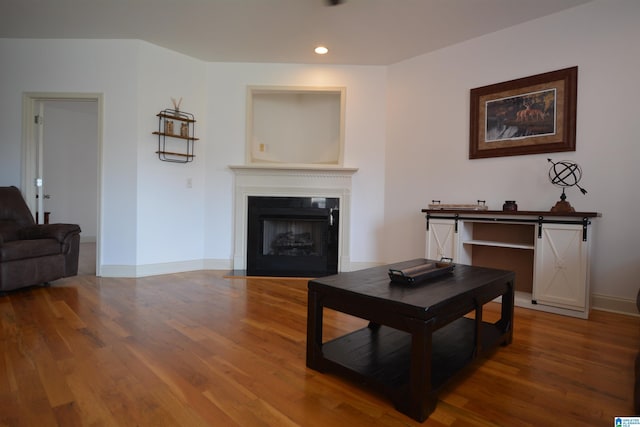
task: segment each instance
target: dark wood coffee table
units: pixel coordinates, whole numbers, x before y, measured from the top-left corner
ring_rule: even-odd
[[[499,345],[506,345],[512,342],[515,272],[463,265],[456,265],[453,272],[418,284],[402,285],[391,283],[387,274],[389,268],[402,269],[429,262],[423,258],[404,262],[352,272],[343,273],[308,281],[307,366],[317,371],[337,373],[366,384],[390,397],[398,410],[419,421],[424,421],[435,408],[438,390],[456,373],[475,359],[487,355]],[[369,326],[327,342],[323,342],[323,311],[325,307],[370,321]],[[482,306],[498,297],[502,299],[501,318],[494,324],[482,320]],[[471,312],[474,316],[464,317]]]

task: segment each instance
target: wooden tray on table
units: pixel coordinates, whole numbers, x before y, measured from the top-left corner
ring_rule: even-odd
[[[439,261],[430,262],[416,266],[407,268],[401,270],[395,269],[389,269],[389,277],[392,283],[411,285],[423,282],[436,277],[452,272],[455,266],[455,265],[450,258],[443,258]]]

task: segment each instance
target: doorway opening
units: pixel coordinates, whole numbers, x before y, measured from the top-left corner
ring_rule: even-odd
[[[81,241],[79,274],[100,275],[101,182],[102,122],[103,101],[101,93],[24,93],[23,98],[23,140],[22,189],[23,195],[32,213],[39,223],[43,223],[46,217],[52,223],[58,222],[79,224],[82,230]]]

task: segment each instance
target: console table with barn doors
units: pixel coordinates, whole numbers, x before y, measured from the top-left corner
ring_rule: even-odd
[[[516,272],[516,286],[515,305],[560,314],[588,319],[590,309],[589,272],[593,219],[602,216],[596,212],[555,213],[546,211],[509,211],[448,209],[423,209],[426,219],[426,238],[425,259],[452,258],[456,263],[510,270]]]

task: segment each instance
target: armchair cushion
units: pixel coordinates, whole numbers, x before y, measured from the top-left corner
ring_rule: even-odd
[[[39,239],[37,240],[17,240],[9,242],[6,242],[0,246],[0,262],[4,262],[53,255],[61,254],[61,245],[56,239]]]
[[[19,239],[27,240],[44,239],[54,239],[61,243],[63,243],[66,237],[71,234],[80,232],[80,227],[75,224],[43,224],[39,225],[34,225],[25,227],[18,230],[18,235]]]
[[[7,221],[0,219],[0,245],[3,241],[5,242],[19,239],[18,232],[20,230],[21,226],[14,221]]]

